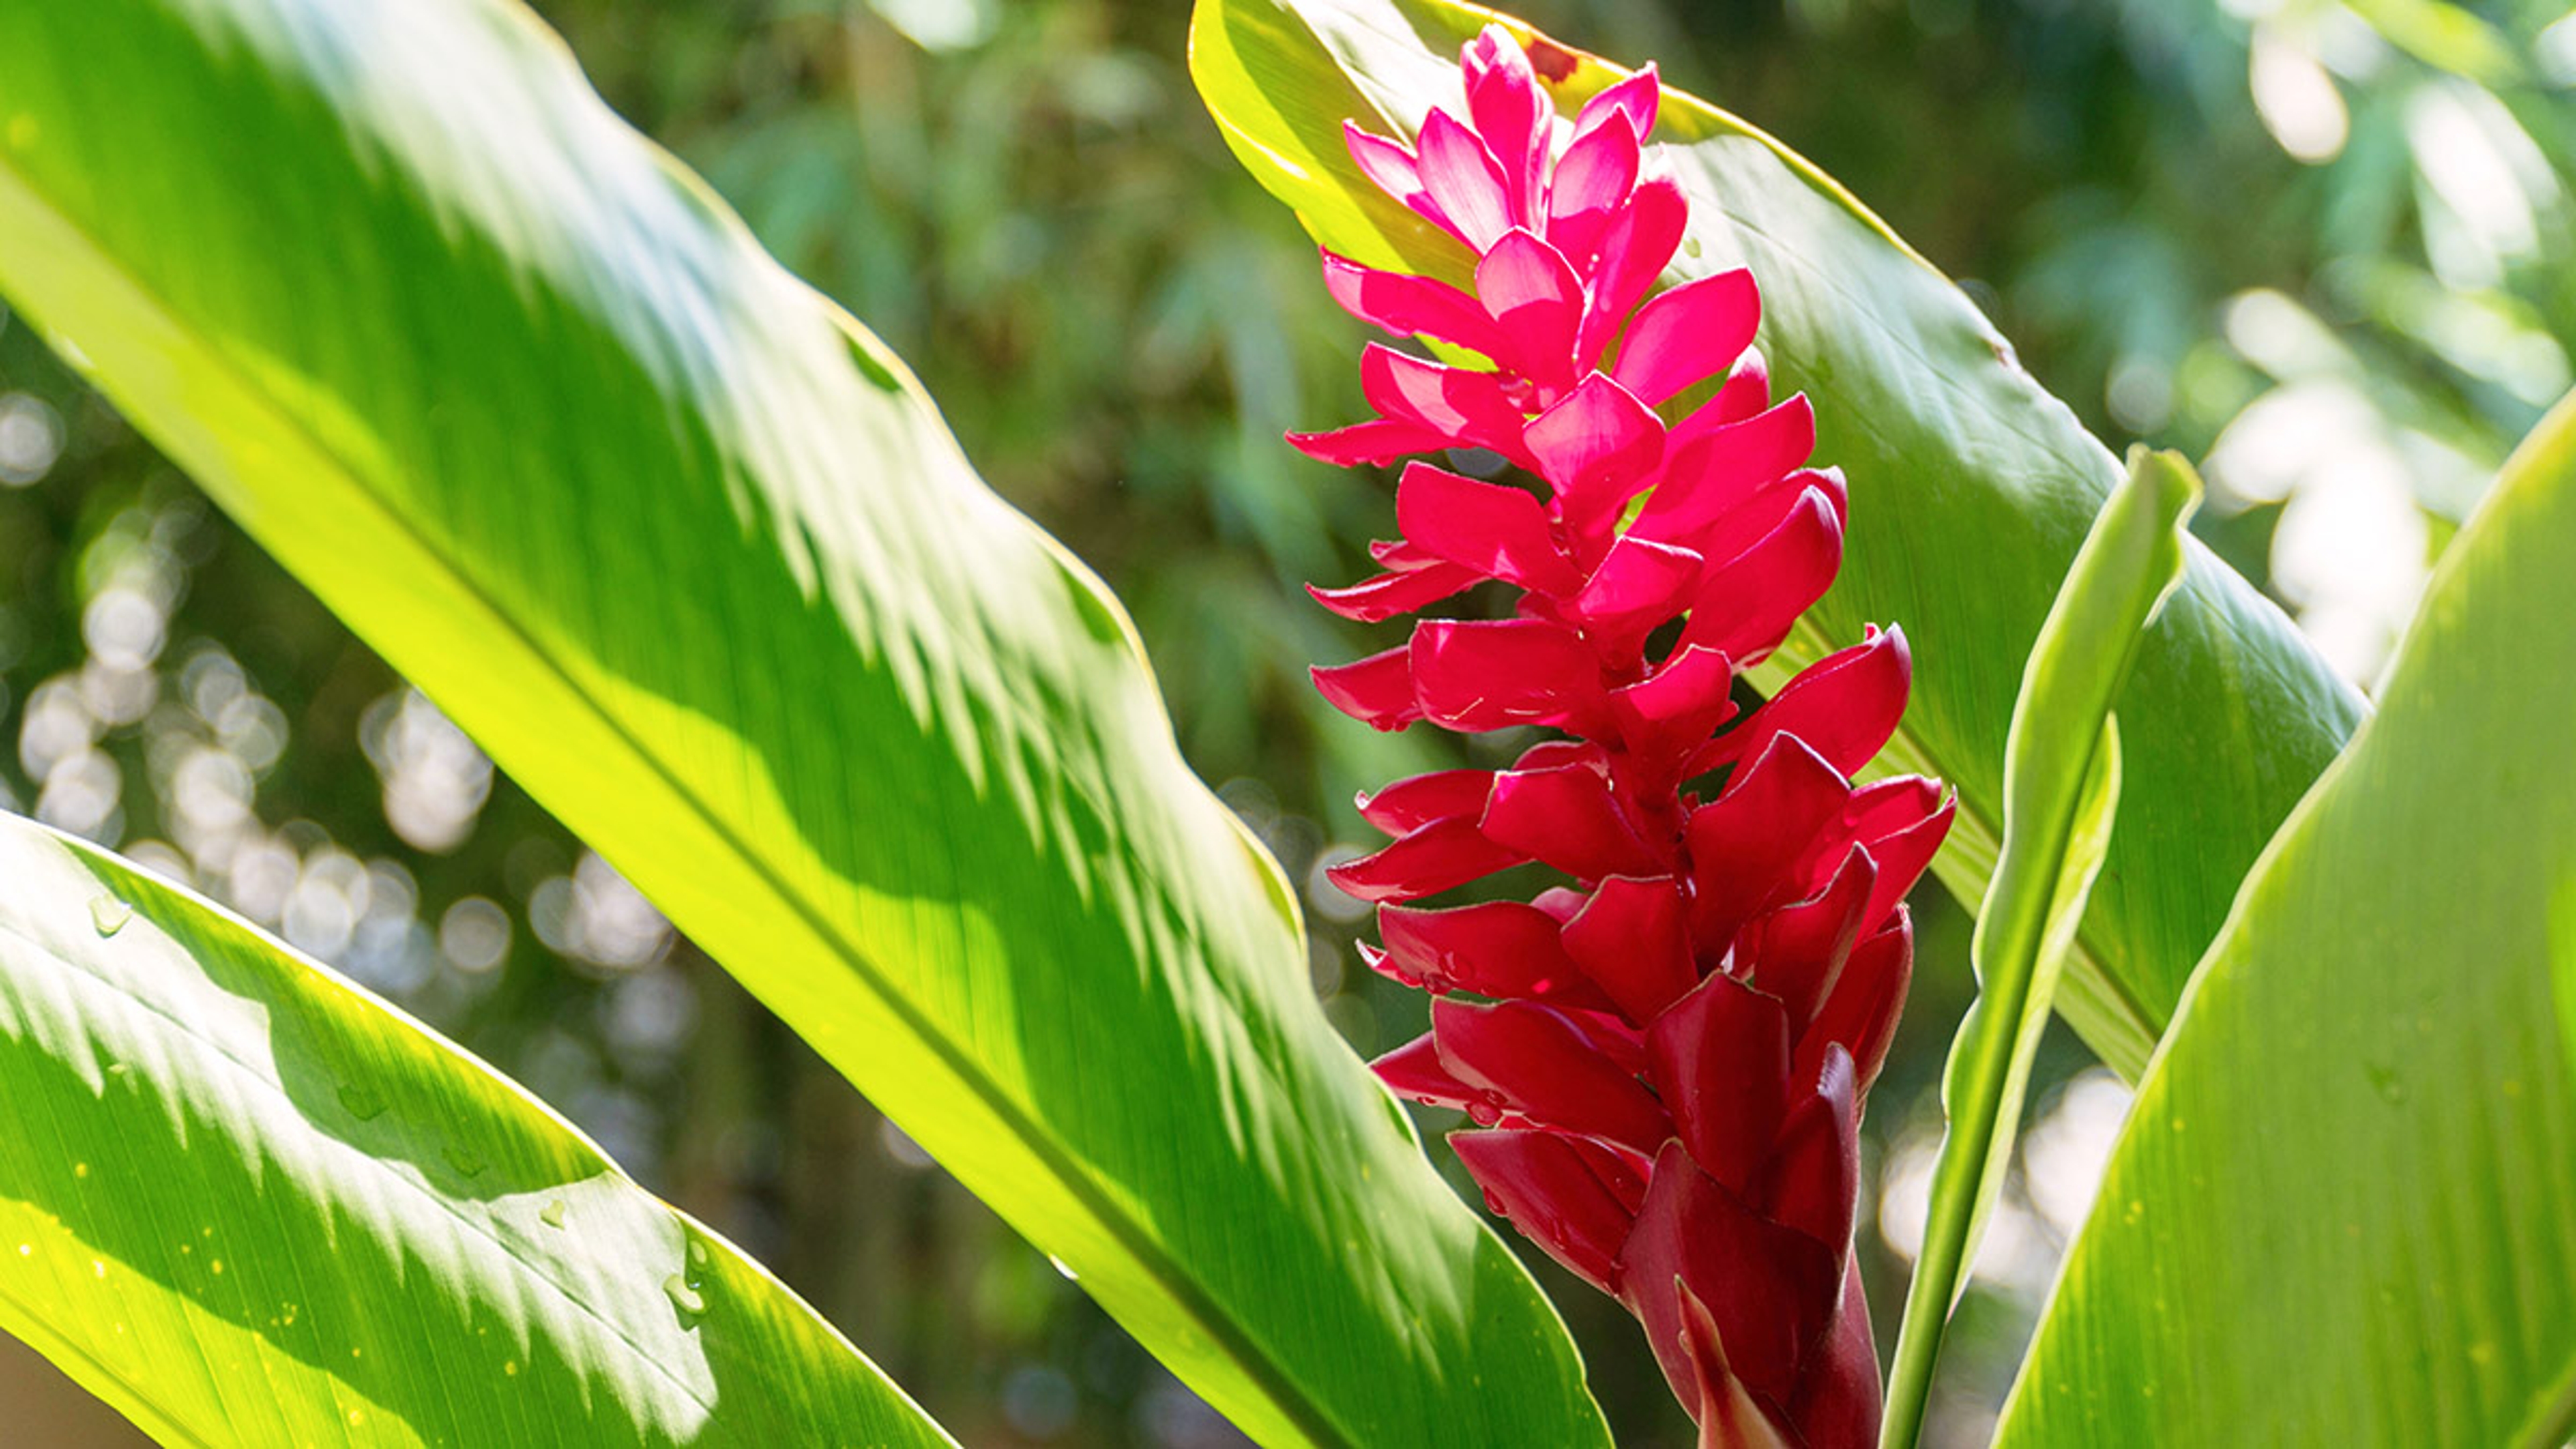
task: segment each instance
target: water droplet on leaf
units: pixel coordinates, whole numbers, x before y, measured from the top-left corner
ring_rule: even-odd
[[[101,937],[114,937],[132,917],[133,911],[131,904],[113,896],[101,895],[89,901],[89,910],[94,928]]]
[[[566,1205],[560,1198],[548,1201],[540,1211],[539,1216],[541,1222],[550,1228],[561,1229],[565,1226],[567,1211]]]
[[[1061,1259],[1052,1255],[1048,1255],[1048,1261],[1061,1276],[1068,1281],[1079,1282],[1079,1274],[1075,1269]]]
[[[677,1311],[686,1317],[692,1318],[702,1316],[707,1309],[703,1296],[688,1284],[680,1274],[674,1273],[664,1280],[663,1290]]]
[[[344,1108],[361,1121],[373,1120],[387,1109],[385,1100],[363,1084],[349,1083],[339,1086],[337,1096]]]

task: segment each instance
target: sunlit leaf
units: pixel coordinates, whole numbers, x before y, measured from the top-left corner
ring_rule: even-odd
[[[2146,1080],[2002,1424],[2003,1446],[2235,1444],[2559,1446],[2576,1430],[2576,1075],[2563,1051],[2552,986],[2575,952],[2564,904],[2576,875],[2576,783],[2561,749],[2576,708],[2576,443],[2576,401],[2567,402],[2527,441],[2444,561],[2382,692],[2380,712],[2282,830],[2196,977],[2172,1035]]]
[[[734,1248],[636,1186],[570,1125],[476,1059],[244,923],[109,854],[0,814],[0,1090],[11,1124],[0,1136],[0,1323],[165,1443],[266,1449],[287,1445],[944,1445],[952,1442],[814,1312]]]
[[[1521,1266],[1429,1168],[1404,1117],[1333,1033],[1313,999],[1290,887],[1182,763],[1131,627],[1099,582],[981,486],[920,389],[872,338],[773,265],[702,186],[612,117],[551,37],[506,0],[89,0],[0,6],[0,288],[297,576],[922,1143],[1211,1402],[1272,1444],[1599,1444],[1605,1435],[1567,1335]]]

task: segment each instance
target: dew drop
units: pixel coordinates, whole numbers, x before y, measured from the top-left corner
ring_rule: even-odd
[[[347,1083],[338,1087],[337,1096],[343,1107],[359,1120],[368,1121],[380,1116],[386,1109],[386,1101],[362,1083]]]
[[[504,1362],[503,1371],[505,1376],[516,1377],[519,1372],[519,1364],[514,1360]]]
[[[705,1314],[706,1306],[703,1296],[688,1284],[680,1274],[674,1273],[665,1279],[662,1286],[665,1293],[677,1311],[686,1317],[693,1318]]]
[[[2391,1105],[2403,1103],[2405,1096],[2405,1089],[2401,1078],[2394,1069],[2365,1062],[2364,1070],[2373,1088],[2384,1101]]]
[[[566,1205],[560,1198],[548,1201],[541,1209],[539,1215],[540,1221],[548,1227],[560,1230],[565,1226],[567,1211]]]
[[[90,1173],[89,1165],[85,1162],[75,1162],[74,1167],[74,1174],[76,1178],[85,1179],[89,1177]]]
[[[1058,1274],[1070,1282],[1079,1282],[1079,1273],[1060,1258],[1050,1254],[1048,1260]]]
[[[91,1265],[94,1278],[104,1280],[107,1275],[107,1267],[102,1259],[93,1259]]]
[[[1695,260],[1702,255],[1702,245],[1697,237],[1685,237],[1682,245],[1684,253]]]
[[[221,1259],[210,1260],[210,1272],[216,1275],[221,1275],[225,1270],[225,1265]]]
[[[133,916],[133,908],[131,904],[113,896],[103,895],[90,899],[89,910],[94,929],[102,937],[114,937]]]
[[[693,1270],[703,1269],[707,1264],[709,1259],[708,1250],[702,1240],[691,1238],[687,1245],[687,1260]]]
[[[18,1247],[18,1252],[21,1258],[32,1256],[32,1244],[23,1242]]]
[[[461,1144],[451,1143],[443,1147],[443,1155],[448,1165],[462,1176],[469,1178],[479,1175],[487,1164],[468,1147]]]

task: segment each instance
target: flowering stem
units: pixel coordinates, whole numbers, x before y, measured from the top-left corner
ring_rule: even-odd
[[[1371,545],[1375,577],[1311,592],[1326,608],[1363,624],[1416,615],[1406,643],[1313,673],[1336,708],[1379,729],[1555,729],[1502,770],[1451,770],[1395,782],[1359,802],[1390,844],[1328,872],[1345,893],[1379,904],[1380,943],[1360,947],[1371,968],[1434,995],[1429,1032],[1375,1063],[1398,1094],[1469,1116],[1451,1144],[1493,1208],[1540,1248],[1635,1313],[1668,1380],[1712,1446],[1852,1449],[1876,1437],[1879,1369],[1851,1244],[1859,1176],[1858,1120],[1901,1011],[1913,959],[1906,894],[1939,849],[1956,811],[1948,790],[1918,775],[1854,783],[1901,721],[1913,667],[1902,630],[1874,628],[1744,705],[1735,685],[1772,655],[1840,568],[1851,497],[1839,469],[1809,466],[1817,422],[1804,394],[1776,399],[1759,349],[1760,292],[1748,270],[1718,271],[1657,291],[1692,225],[1690,201],[1652,141],[1661,91],[1652,66],[1595,93],[1568,119],[1511,30],[1496,24],[1462,50],[1460,108],[1434,107],[1411,143],[1347,129],[1354,166],[1474,257],[1470,288],[1321,257],[1334,300],[1392,337],[1440,339],[1453,363],[1373,343],[1359,369],[1375,418],[1289,441],[1326,463],[1404,467],[1393,499],[1400,536]],[[1425,900],[1532,861],[1558,873],[1534,898],[1431,908]],[[1450,603],[1489,583],[1504,586],[1508,618],[1478,602]],[[1421,459],[1484,457],[1471,478]]]

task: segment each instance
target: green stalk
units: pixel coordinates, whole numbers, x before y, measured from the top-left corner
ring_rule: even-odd
[[[2178,454],[2132,450],[2127,478],[2106,502],[2062,585],[2026,664],[2007,747],[2002,847],[1971,946],[1981,992],[1960,1027],[1945,1071],[1943,1097],[1950,1124],[1935,1167],[1925,1236],[1905,1307],[1882,1427],[1881,1449],[1911,1449],[1920,1433],[1943,1334],[2011,1156],[2032,1062],[2084,905],[2107,852],[2120,792],[2119,733],[2111,712],[2157,607],[2181,579],[2185,558],[2181,525],[2199,499],[2199,480]]]

